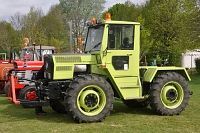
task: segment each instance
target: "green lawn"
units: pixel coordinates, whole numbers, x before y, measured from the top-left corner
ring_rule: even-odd
[[[188,83],[190,88],[194,94],[192,95],[188,105],[185,110],[180,115],[174,116],[160,116],[155,114],[150,108],[138,109],[132,109],[128,108],[120,101],[116,99],[114,106],[114,110],[112,111],[110,116],[106,118],[103,122],[98,123],[80,124],[75,123],[67,114],[58,114],[53,111],[50,107],[44,107],[44,110],[49,113],[45,116],[35,116],[33,108],[26,109],[19,105],[15,105],[9,101],[5,95],[0,95],[0,133],[62,133],[69,133],[73,132],[80,133],[138,133],[166,133],[170,132],[177,133],[200,133],[200,75],[191,75],[192,81]]]

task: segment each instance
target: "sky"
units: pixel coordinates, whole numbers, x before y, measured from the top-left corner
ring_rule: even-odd
[[[36,8],[41,8],[45,14],[46,14],[51,6],[59,3],[59,0],[0,0],[0,21],[3,20],[9,20],[10,16],[12,16],[16,13],[19,12],[23,14],[25,14],[29,12],[31,6],[34,6]],[[105,0],[107,1],[105,5],[105,10],[106,10],[114,5],[118,3],[123,3],[127,0]],[[143,0],[129,0],[135,4],[140,4],[145,1]]]

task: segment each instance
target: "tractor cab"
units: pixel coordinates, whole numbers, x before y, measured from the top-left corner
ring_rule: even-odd
[[[88,23],[88,33],[86,39],[85,47],[84,52],[91,55],[96,57],[97,65],[91,65],[91,72],[100,75],[106,75],[116,88],[120,91],[119,96],[124,99],[131,99],[135,97],[139,97],[143,98],[141,89],[141,85],[139,75],[139,53],[140,49],[139,45],[140,31],[140,25],[138,22],[116,21],[107,20],[103,22],[99,20],[93,20]]]
[[[114,21],[110,21],[108,20],[104,23],[99,20],[90,20],[92,21],[88,23],[88,31],[84,52],[86,53],[90,53],[97,56],[97,63],[104,66],[112,71],[112,75],[115,76],[131,77],[138,76],[139,72],[139,39],[140,35],[139,34],[140,24],[136,22]],[[135,67],[130,67],[133,66]]]
[[[27,47],[24,47],[21,52],[20,59],[23,60],[24,60],[25,57],[27,60],[28,61],[41,61],[39,60],[43,61],[44,59],[44,55],[46,54],[50,54],[54,53],[55,47],[51,46],[40,46],[42,47],[38,46],[31,46]]]

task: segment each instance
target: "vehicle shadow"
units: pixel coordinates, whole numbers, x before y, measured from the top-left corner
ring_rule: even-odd
[[[125,105],[120,99],[116,99],[115,101],[113,110],[111,111],[111,115],[120,115],[121,113],[125,114],[126,113],[130,114],[134,114],[149,115],[156,115],[156,113],[148,106],[149,107],[139,108],[130,108]]]
[[[26,120],[29,119],[36,119],[42,121],[47,121],[53,123],[77,123],[67,114],[60,114],[53,111],[51,107],[43,107],[43,110],[47,112],[47,115],[43,116],[41,116],[35,115],[35,108],[24,108],[20,105],[16,105],[9,101],[4,101],[6,100],[0,102],[4,104],[4,105],[1,104],[3,107],[1,111],[1,115],[6,116],[8,116],[12,118],[12,121]],[[129,108],[125,106],[121,100],[115,100],[114,107],[110,114],[110,116],[114,116],[128,114],[132,114],[151,115],[155,115],[155,112],[150,108],[149,107],[145,108]]]
[[[53,123],[75,123],[73,119],[66,113],[67,114],[60,114],[52,110],[51,107],[43,107],[43,110],[47,112],[48,113],[44,116],[35,115],[35,108],[25,108],[20,105],[16,105],[10,102],[10,103],[5,104],[6,108],[3,108],[1,111],[1,115],[6,116],[10,116],[8,117],[12,118],[12,121],[17,121],[31,119],[37,119],[41,121],[47,121]]]

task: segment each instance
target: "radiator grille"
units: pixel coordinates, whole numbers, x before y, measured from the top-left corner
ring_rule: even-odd
[[[55,57],[55,61],[58,63],[62,63],[73,62],[81,62],[81,57],[69,57],[61,56],[57,56],[59,57]]]
[[[56,69],[56,71],[72,71],[72,66],[57,66]]]

